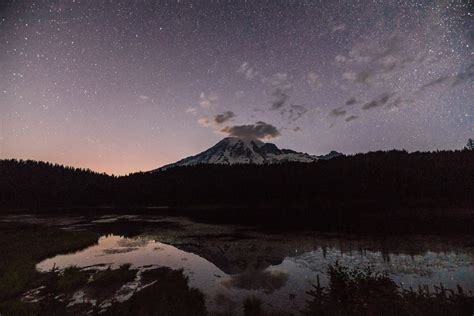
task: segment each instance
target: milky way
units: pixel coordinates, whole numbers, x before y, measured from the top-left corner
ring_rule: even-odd
[[[350,153],[397,148],[410,150],[461,149],[469,137],[474,137],[474,9],[469,1],[198,1],[60,1],[0,1],[0,158],[26,158],[50,161],[117,174],[152,169],[205,149],[227,135],[242,131],[273,142],[282,147],[322,155],[332,150]]]

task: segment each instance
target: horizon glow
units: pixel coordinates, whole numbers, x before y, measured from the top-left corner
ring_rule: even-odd
[[[0,159],[10,158],[42,160],[119,175],[153,169],[207,149],[227,135],[251,135],[274,143],[280,147],[320,155],[334,150],[348,154],[375,150],[400,149],[425,151],[463,148],[468,138],[474,138],[474,8],[468,1],[244,1],[224,2],[164,1],[20,0],[0,4]]]

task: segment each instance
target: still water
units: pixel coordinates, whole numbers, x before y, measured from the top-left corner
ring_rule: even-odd
[[[263,232],[251,227],[246,227],[197,223],[185,218],[173,217],[122,215],[110,215],[98,217],[45,217],[25,216],[6,219],[58,226],[67,230],[91,230],[102,234],[97,243],[75,253],[59,254],[36,264],[37,271],[44,272],[74,266],[87,269],[117,268],[124,264],[131,264],[131,268],[137,270],[137,278],[122,287],[111,300],[125,300],[146,284],[141,284],[140,272],[156,267],[168,267],[172,269],[182,269],[189,280],[189,285],[205,293],[207,311],[212,312],[240,312],[245,299],[251,296],[259,298],[267,308],[294,312],[303,309],[308,298],[306,291],[310,290],[318,277],[323,286],[327,285],[326,271],[329,265],[337,263],[352,268],[365,268],[369,266],[376,271],[385,272],[399,285],[416,288],[420,285],[437,286],[441,283],[445,287],[454,289],[459,284],[466,290],[474,290],[474,246],[467,237],[405,236],[378,238],[316,233],[309,231],[287,232]],[[84,300],[80,292],[76,297]]]

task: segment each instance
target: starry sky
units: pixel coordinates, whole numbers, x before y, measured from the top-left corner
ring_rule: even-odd
[[[251,1],[41,0],[0,0],[0,157],[43,160],[115,174],[149,170],[207,149],[225,136],[249,136],[272,142],[281,147],[314,154],[324,154],[334,149],[347,154],[396,148],[410,150],[461,149],[474,132],[474,9],[471,1],[336,1]]]

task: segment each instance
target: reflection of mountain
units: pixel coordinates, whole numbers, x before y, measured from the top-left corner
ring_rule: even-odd
[[[278,247],[273,243],[269,243],[262,241],[252,239],[243,241],[233,242],[214,240],[207,240],[203,243],[199,242],[194,242],[186,244],[174,244],[174,246],[184,251],[194,253],[202,257],[211,262],[224,272],[228,274],[237,274],[242,273],[248,270],[263,270],[272,265],[277,265],[281,263],[285,257],[293,255],[288,248],[288,244]]]
[[[249,269],[242,273],[237,275],[233,276],[223,284],[226,286],[249,290],[262,290],[266,293],[271,293],[274,291],[279,289],[285,285],[288,279],[288,273],[283,272],[279,271],[265,271]]]
[[[369,253],[380,253],[384,261],[389,262],[391,259],[390,255],[406,255],[410,257],[418,255],[424,255],[428,252],[445,253],[456,251],[468,252],[474,254],[474,249],[458,239],[442,238],[427,238],[422,236],[396,237],[379,239],[375,238],[353,238],[328,236],[312,233],[295,233],[290,235],[282,234],[267,234],[247,231],[243,233],[236,231],[231,227],[217,226],[198,224],[192,224],[196,231],[191,232],[191,226],[186,226],[189,230],[185,229],[173,232],[173,238],[160,234],[159,239],[184,251],[193,253],[211,262],[224,272],[231,275],[245,273],[256,270],[262,271],[271,266],[279,265],[287,258],[294,258],[310,252],[319,251],[324,259],[328,253],[333,253],[364,257]]]

